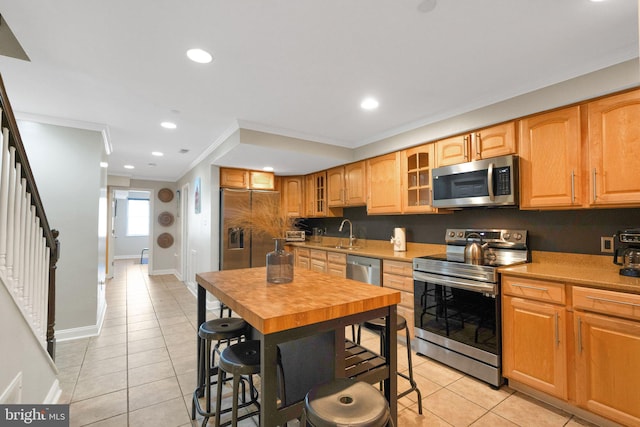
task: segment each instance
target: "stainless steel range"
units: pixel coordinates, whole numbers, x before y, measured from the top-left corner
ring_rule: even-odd
[[[500,289],[498,267],[527,262],[529,258],[526,230],[487,229],[447,229],[445,239],[447,246],[446,253],[413,259],[414,296],[415,304],[414,316],[417,352],[439,361],[497,387],[503,383],[501,372],[501,330]],[[473,254],[482,253],[482,259],[470,259],[470,248],[474,249]]]

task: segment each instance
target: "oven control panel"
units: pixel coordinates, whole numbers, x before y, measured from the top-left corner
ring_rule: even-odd
[[[465,245],[469,242],[477,242],[488,243],[490,247],[499,247],[518,248],[525,249],[527,246],[527,231],[516,229],[446,229],[445,242],[450,245]]]

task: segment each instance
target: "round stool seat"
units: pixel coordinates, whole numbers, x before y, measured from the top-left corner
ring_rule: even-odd
[[[204,322],[200,325],[198,334],[200,338],[207,340],[216,341],[228,340],[229,339],[236,338],[244,333],[247,328],[247,323],[242,318],[221,318],[219,319],[215,319]]]
[[[338,378],[331,382],[314,387],[307,394],[305,398],[305,409],[307,421],[315,427],[333,427],[342,426],[365,427],[381,427],[387,425],[390,415],[388,405],[383,395],[374,387],[367,383],[346,378]]]
[[[377,331],[383,331],[385,328],[385,318],[379,318],[377,319],[369,320],[364,322],[364,326],[369,329]],[[402,330],[406,328],[407,322],[405,318],[401,315],[397,315],[397,319],[396,330]]]
[[[235,375],[243,375],[256,374],[260,372],[260,340],[248,340],[230,346],[224,349],[220,355],[219,362],[219,366],[223,371],[231,373]]]

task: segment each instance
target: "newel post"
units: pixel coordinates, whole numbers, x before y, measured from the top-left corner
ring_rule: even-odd
[[[54,241],[54,247],[50,248],[48,296],[47,333],[46,331],[47,351],[53,360],[55,360],[55,317],[56,295],[56,275],[57,263],[60,253],[60,244],[58,239],[59,231],[55,229],[51,231]]]

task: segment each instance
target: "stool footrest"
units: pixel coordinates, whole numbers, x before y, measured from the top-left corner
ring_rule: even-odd
[[[368,382],[374,384],[382,380],[387,377],[389,371],[386,365],[386,359],[349,340],[345,340],[345,371],[346,377]]]

